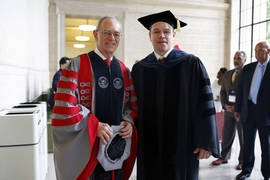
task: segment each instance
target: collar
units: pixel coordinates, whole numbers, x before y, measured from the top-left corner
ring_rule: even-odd
[[[236,69],[235,67],[234,72],[238,72],[237,73],[241,71],[242,69],[243,68]]]
[[[155,69],[158,73],[162,73],[171,67],[174,66],[180,62],[188,58],[190,59],[191,58],[197,59],[197,57],[193,57],[193,55],[185,53],[185,52],[181,50],[177,50],[173,48],[171,52],[170,51],[167,57],[167,60],[162,64],[158,63],[158,62],[154,53],[155,52],[153,52],[146,57],[137,63],[144,65],[143,66]]]
[[[269,61],[269,59],[262,64],[259,62],[257,63],[257,67],[259,67],[259,65],[264,65],[264,67],[266,67]]]
[[[168,55],[173,49],[172,47],[171,49],[170,49],[162,56],[161,56],[155,52],[154,53],[155,56],[157,60],[161,59],[159,58],[162,57],[166,58]]]
[[[95,48],[94,52],[104,60],[106,60],[107,58],[103,55],[101,53],[98,49],[99,48]],[[111,58],[108,58],[111,60],[112,60],[112,56]]]

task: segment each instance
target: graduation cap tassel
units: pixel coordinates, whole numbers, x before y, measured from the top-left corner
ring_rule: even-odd
[[[180,21],[177,17],[176,19],[177,21],[177,30],[179,33],[181,28],[180,24]]]

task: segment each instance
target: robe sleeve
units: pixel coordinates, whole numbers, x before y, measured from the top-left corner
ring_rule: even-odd
[[[193,111],[194,110],[192,119],[196,127],[195,126],[194,147],[198,147],[211,152],[214,157],[219,157],[220,155],[219,145],[218,132],[217,123],[215,114],[216,114],[215,110],[210,80],[207,72],[202,62],[197,57],[193,57],[193,76],[194,82],[192,83],[194,87],[192,89],[192,96],[196,98],[195,100],[193,97],[192,101],[197,101],[199,104],[194,103]],[[196,79],[199,79],[199,84],[198,82]],[[197,93],[198,97],[195,97]]]
[[[53,129],[54,156],[57,179],[81,179],[82,174],[89,177],[92,170],[89,169],[90,156],[92,152],[96,137],[98,125],[98,120],[95,116],[91,115],[88,109],[80,104],[79,100],[78,85],[78,77],[80,62],[79,57],[75,57],[63,71],[60,79],[55,97],[55,105],[53,109],[52,127]]]
[[[137,103],[137,99],[135,91],[133,82],[130,71],[128,68],[127,71],[125,75],[123,75],[128,77],[126,77],[127,81],[127,85],[125,88],[124,108],[123,112],[122,119],[125,120],[132,122],[133,124],[136,122],[134,122],[137,118],[138,114]]]

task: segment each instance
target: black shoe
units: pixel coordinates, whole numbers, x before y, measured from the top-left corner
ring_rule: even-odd
[[[244,180],[249,177],[250,177],[250,173],[244,172],[242,171],[241,173],[236,176],[236,180]]]

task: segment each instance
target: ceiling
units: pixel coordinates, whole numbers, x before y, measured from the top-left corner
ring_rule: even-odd
[[[95,40],[92,31],[81,31],[78,26],[81,25],[87,25],[85,24],[92,25],[96,25],[98,20],[93,19],[79,18],[66,18],[66,44],[67,48],[74,48],[73,45],[73,44],[77,43],[76,44],[80,43],[86,45],[85,48],[90,49],[94,46],[95,46]],[[90,37],[90,40],[88,41],[82,41],[80,42],[75,39],[76,36],[82,36],[82,35]]]

